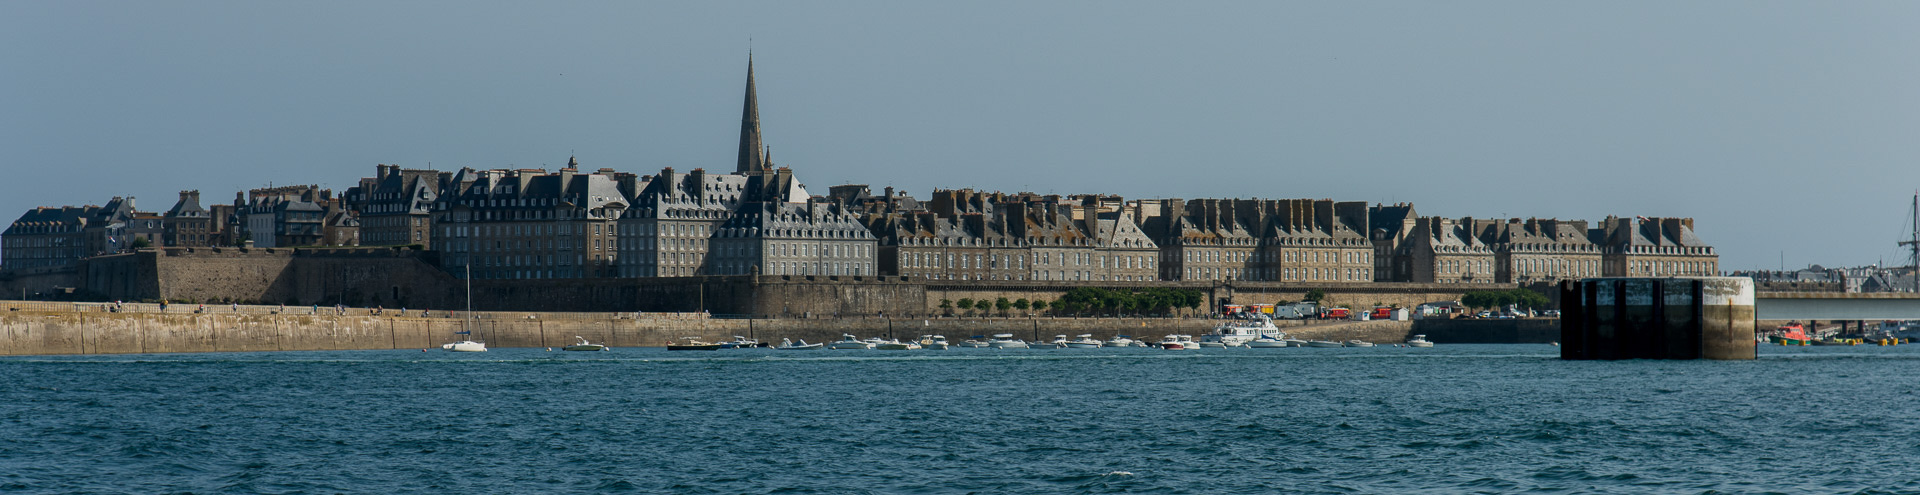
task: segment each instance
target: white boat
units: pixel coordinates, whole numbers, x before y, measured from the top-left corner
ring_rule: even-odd
[[[750,339],[740,336],[733,336],[734,340],[727,342],[720,343],[722,349],[734,349],[762,347],[756,339]]]
[[[458,352],[487,352],[485,343],[468,340],[460,341],[443,345],[443,349],[447,351]]]
[[[970,339],[954,345],[964,348],[987,348],[991,346],[988,342]]]
[[[1249,341],[1255,340],[1262,335],[1278,333],[1279,329],[1275,326],[1269,318],[1262,315],[1254,319],[1238,320],[1228,320],[1215,327],[1209,334],[1203,336],[1200,342],[1203,346],[1214,347],[1207,343],[1220,343],[1224,347],[1237,347]]]
[[[1191,339],[1190,335],[1167,335],[1160,341],[1159,345],[1162,349],[1171,350],[1187,350],[1198,349],[1199,345]]]
[[[1077,336],[1076,340],[1066,342],[1065,346],[1068,348],[1099,348],[1103,346],[1102,342],[1092,338],[1092,334],[1082,334]]]
[[[1138,342],[1125,335],[1117,335],[1114,339],[1103,342],[1103,347],[1133,347]]]
[[[1033,342],[1029,343],[1029,348],[1038,349],[1057,349],[1067,347],[1068,341],[1065,335],[1056,335],[1056,339],[1049,341]]]
[[[824,344],[817,343],[813,344],[809,344],[802,340],[796,345],[788,339],[783,338],[781,345],[775,348],[779,350],[819,350],[824,348]]]
[[[1243,345],[1250,348],[1282,348],[1289,347],[1289,343],[1282,337],[1275,337],[1271,335],[1263,335],[1258,338],[1247,342]]]
[[[945,337],[940,335],[927,335],[922,337],[919,343],[922,348],[930,350],[943,350],[948,349],[950,345]]]
[[[917,350],[922,348],[917,342],[902,342],[895,340],[887,340],[875,345],[875,350]]]
[[[1282,338],[1287,343],[1289,347],[1308,347],[1308,341],[1300,339],[1288,338]]]
[[[843,339],[832,343],[827,346],[828,349],[863,349],[872,349],[871,344],[865,341],[858,340],[856,337],[850,334],[843,334]]]
[[[995,334],[987,343],[988,347],[997,349],[1008,348],[1029,348],[1028,343],[1014,338],[1012,334]]]
[[[443,350],[454,352],[486,352],[486,347],[485,343],[471,340],[473,313],[470,264],[466,269],[466,291],[467,313],[466,317],[463,321],[463,330],[454,334],[459,335],[467,335],[467,339],[443,345]]]
[[[1347,341],[1343,344],[1347,347],[1374,347],[1375,344],[1356,339]]]
[[[1346,347],[1342,342],[1314,340],[1306,342],[1306,347],[1325,348],[1335,348]]]
[[[1426,340],[1424,334],[1417,334],[1405,342],[1406,344],[1411,347],[1429,348],[1434,346],[1434,343]]]
[[[606,351],[611,349],[604,345],[591,343],[586,339],[580,336],[576,336],[577,342],[571,345],[566,346],[561,350],[568,351]]]

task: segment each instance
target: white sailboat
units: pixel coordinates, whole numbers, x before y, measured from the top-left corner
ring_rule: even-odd
[[[466,318],[463,322],[463,330],[455,335],[466,335],[467,339],[443,345],[443,350],[454,352],[483,352],[487,351],[485,342],[478,342],[470,339],[472,332],[471,327],[473,316],[471,290],[471,272],[469,263],[466,268],[466,285],[467,313]]]

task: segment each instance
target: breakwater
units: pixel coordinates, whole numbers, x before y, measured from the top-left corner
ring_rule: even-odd
[[[813,342],[833,341],[843,334],[907,339],[928,334],[945,335],[956,341],[976,335],[1008,333],[1027,340],[1087,334],[1103,339],[1119,334],[1155,339],[1168,333],[1205,334],[1219,321],[1200,318],[1066,318],[1042,317],[880,318],[824,318],[720,319],[701,314],[669,313],[540,313],[494,312],[476,313],[471,320],[459,312],[407,313],[348,309],[343,312],[330,308],[253,306],[173,306],[163,311],[156,305],[22,302],[0,304],[0,355],[24,355],[359,350],[433,348],[450,341],[465,327],[491,347],[558,347],[573,342],[575,335],[616,347],[653,347],[690,337],[708,341],[725,341],[736,335],[777,343],[783,338]],[[1409,332],[1413,322],[1316,322],[1280,321],[1285,331],[1302,338],[1334,340],[1356,339],[1397,343]]]

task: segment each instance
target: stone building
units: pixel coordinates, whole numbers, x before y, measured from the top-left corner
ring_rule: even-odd
[[[299,185],[249,190],[243,216],[246,230],[254,247],[284,247],[317,246],[324,244],[323,228],[327,202],[332,200],[331,191],[312,185]]]
[[[1165,199],[1137,201],[1135,208],[1142,227],[1159,246],[1161,265],[1159,276],[1165,280],[1243,280],[1297,282],[1370,282],[1374,279],[1373,245],[1367,238],[1369,220],[1364,202],[1337,203],[1330,200],[1201,199],[1197,200]]]
[[[201,206],[199,190],[180,191],[180,198],[173,207],[163,214],[163,232],[161,245],[172,247],[201,247],[215,245],[215,234],[212,215],[209,211]]]
[[[1404,257],[1409,269],[1410,282],[1423,283],[1497,283],[1498,260],[1496,249],[1475,228],[1488,226],[1488,222],[1476,222],[1473,218],[1451,219],[1436,217],[1420,218],[1410,236],[1395,255]]]
[[[90,206],[38,207],[28,211],[14,221],[0,236],[0,269],[15,270],[37,268],[73,266],[80,260],[88,256],[85,229],[96,216],[99,206]]]
[[[1694,234],[1692,218],[1622,218],[1609,216],[1592,234],[1603,251],[1603,276],[1624,277],[1709,276],[1718,273],[1717,254],[1712,246],[1707,245]]]
[[[653,176],[644,177],[626,188],[636,189],[629,201],[632,207],[624,211],[618,222],[620,251],[618,277],[688,276],[709,274],[706,257],[709,250],[709,239],[720,224],[730,218],[739,206],[746,189],[747,176],[709,174],[703,169],[696,169],[689,173],[679,173],[669,166]]]
[[[1496,280],[1501,283],[1549,283],[1565,280],[1600,276],[1603,263],[1601,248],[1590,240],[1587,221],[1565,221],[1554,219],[1512,219],[1497,226],[1492,242],[1496,252]]]
[[[721,275],[776,275],[871,276],[877,273],[874,264],[876,239],[854,213],[838,204],[816,198],[801,204],[779,201],[754,201],[746,204],[717,229],[711,240],[710,272]]]
[[[618,254],[618,221],[628,208],[627,199],[619,189],[611,168],[585,174],[576,171],[577,162],[570,158],[568,167],[551,174],[542,169],[484,170],[463,169],[451,176],[449,187],[436,201],[432,244],[440,251],[442,268],[461,278],[470,270],[474,279],[538,279],[612,277]]]
[[[1091,196],[1064,198],[1026,193],[1011,195],[963,190],[936,190],[923,209],[906,209],[915,202],[888,191],[885,200],[870,204],[863,221],[880,239],[880,273],[943,280],[1155,281],[1157,248],[1120,205],[1119,198]]]
[[[85,250],[85,257],[115,254],[131,251],[134,244],[131,235],[136,227],[145,227],[136,223],[135,218],[141,214],[135,208],[135,197],[114,197],[103,206],[93,212],[93,216],[84,228]]]
[[[1412,280],[1412,268],[1410,258],[1396,255],[1412,236],[1421,220],[1411,203],[1398,203],[1393,205],[1376,205],[1368,210],[1370,231],[1369,238],[1373,245],[1372,257],[1375,282],[1399,282]]]
[[[377,164],[375,177],[361,178],[358,185],[348,189],[342,197],[357,220],[359,232],[358,245],[374,246],[419,245],[426,249],[432,249],[433,208],[452,177],[452,173],[432,170],[403,169],[398,165]],[[338,227],[347,221],[329,220],[329,226]]]

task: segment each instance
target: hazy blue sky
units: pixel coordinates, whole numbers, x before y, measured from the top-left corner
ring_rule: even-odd
[[[1264,197],[1413,202],[1422,215],[1599,219],[1607,215],[1690,216],[1730,269],[1864,263],[1896,260],[1911,196],[1920,185],[1920,2],[1323,2],[1173,3],[1075,2],[116,2],[0,0],[0,215],[10,219],[36,205],[99,204],[116,195],[136,195],[143,210],[164,211],[181,189],[200,189],[209,204],[251,187],[315,182],[342,191],[381,162],[416,168],[556,167],[576,153],[584,166],[653,174],[663,167],[732,171],[749,37],[753,46],[767,143],[815,192],[845,182],[902,188],[922,198],[935,187],[1060,193],[1111,192],[1131,198]]]

